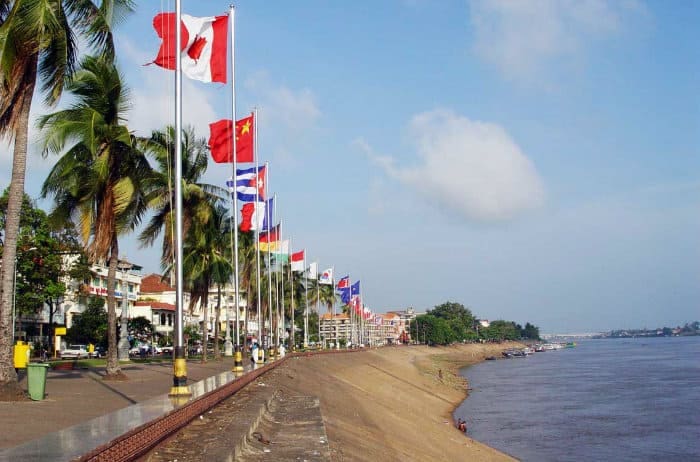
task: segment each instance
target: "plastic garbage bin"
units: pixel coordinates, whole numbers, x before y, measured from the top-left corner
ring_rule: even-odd
[[[33,400],[43,400],[45,391],[47,372],[49,365],[40,363],[28,363],[27,368],[28,390],[30,398]]]
[[[16,344],[14,347],[14,355],[13,353],[14,367],[16,369],[22,369],[26,368],[29,361],[30,353],[30,346],[26,343],[20,340],[16,342]]]

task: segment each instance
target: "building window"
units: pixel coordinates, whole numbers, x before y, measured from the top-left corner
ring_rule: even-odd
[[[166,317],[165,313],[160,313],[160,323],[161,325],[165,325],[166,323]]]
[[[172,314],[168,314],[168,326],[172,326],[173,321],[172,316]]]

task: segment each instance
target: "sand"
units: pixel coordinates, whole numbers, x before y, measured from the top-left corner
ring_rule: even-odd
[[[458,345],[447,347],[405,346],[389,347],[339,355],[324,355],[294,359],[285,366],[285,385],[300,392],[319,396],[333,461],[461,461],[465,460],[494,461],[516,460],[509,456],[474,440],[457,429],[452,419],[452,412],[467,396],[468,383],[457,373],[460,368],[481,361],[487,356],[500,355],[500,351],[513,346],[505,343],[498,345]]]

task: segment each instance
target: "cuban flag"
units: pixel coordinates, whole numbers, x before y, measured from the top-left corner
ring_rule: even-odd
[[[256,191],[257,193],[257,200],[261,201],[265,200],[265,166],[255,167],[245,169],[237,169],[236,174],[235,189],[238,200],[245,202],[252,202],[256,201]],[[234,186],[233,182],[230,178],[227,182],[227,186],[232,194]]]

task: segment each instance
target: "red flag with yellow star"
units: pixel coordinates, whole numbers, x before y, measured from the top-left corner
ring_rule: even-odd
[[[233,142],[232,137],[233,132],[232,127],[232,121],[228,119],[224,119],[210,124],[210,133],[209,146],[213,160],[217,163],[230,163],[233,161],[231,155]],[[254,115],[236,121],[236,161],[240,163],[250,162],[254,162],[253,136],[254,128]]]

